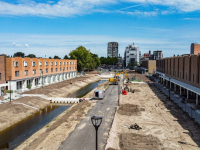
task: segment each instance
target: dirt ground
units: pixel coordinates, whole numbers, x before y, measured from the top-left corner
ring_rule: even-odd
[[[11,103],[5,103],[0,105],[0,131],[1,131],[6,128],[18,122],[36,112],[36,110],[32,108],[19,104],[14,104],[17,103],[23,103],[28,105],[33,106],[39,109],[41,109],[49,105],[49,101],[46,101],[41,98],[35,97],[24,97],[19,99],[16,99],[13,104],[13,100]]]
[[[84,101],[84,102],[77,104],[72,105],[70,108],[60,115],[45,127],[40,130],[34,134],[28,139],[18,147],[17,146],[16,150],[31,150],[29,149],[36,150],[40,149],[51,150],[58,149],[61,143],[69,134],[74,129],[76,125],[92,106],[92,105],[93,104],[88,101]]]
[[[73,104],[69,109],[60,115],[53,121],[50,123],[45,127],[38,131],[29,138],[19,146],[15,149],[20,150],[31,150],[29,149],[40,150],[42,149],[47,150],[57,150],[59,147],[62,141],[64,141],[72,131],[73,131],[75,127],[79,122],[92,107],[93,106],[94,106],[96,101],[94,100],[92,101],[85,101],[77,104]],[[108,86],[108,82],[105,82],[100,85],[95,89],[88,93],[85,97],[89,97],[88,96],[92,97],[93,95],[94,90],[98,89],[102,89],[105,90]]]
[[[195,122],[173,102],[168,100],[169,99],[157,89],[154,85],[145,83],[134,83],[130,84],[129,82],[128,87],[133,89],[137,89],[138,91],[133,93],[129,91],[127,95],[120,95],[120,105],[115,115],[114,121],[112,127],[110,131],[109,137],[106,149],[111,150],[117,149],[120,150],[147,150],[162,149],[171,150],[177,149],[192,150],[196,150],[200,149],[200,130],[199,125]],[[141,129],[129,128],[136,123]]]
[[[43,94],[50,97],[68,97],[66,96],[85,86],[89,84],[90,83],[97,81],[101,78],[100,77],[95,75],[96,74],[86,74],[85,76],[79,77],[73,79],[67,80],[61,82],[46,86],[42,88],[40,88],[25,92],[22,94]],[[72,84],[70,84],[70,81],[72,81]]]
[[[16,103],[23,103],[37,108],[40,109],[44,108],[49,105],[49,101],[46,101],[38,97],[25,97],[12,101],[11,105],[10,103],[1,104],[0,107],[0,131],[18,122],[36,112],[37,110],[34,109],[20,104],[13,104]],[[58,83],[33,90],[25,92],[27,94],[44,94],[48,96],[55,97],[65,97],[69,94],[74,92],[87,85],[90,83],[97,81],[101,78],[98,77],[93,74],[89,75],[86,75],[82,77],[79,77],[69,80]],[[73,84],[70,84],[70,81],[73,81]]]

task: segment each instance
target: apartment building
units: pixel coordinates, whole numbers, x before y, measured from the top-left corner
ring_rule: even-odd
[[[24,90],[37,87],[38,86],[47,85],[71,78],[76,77],[77,75],[77,60],[71,60],[57,59],[37,58],[31,58],[27,57],[23,58],[19,57],[14,57],[16,58],[6,58],[6,69],[5,67],[6,73],[6,79],[7,83],[11,83],[11,90]],[[10,90],[10,88],[8,85],[8,90]]]
[[[116,42],[109,42],[107,46],[107,57],[118,57],[118,43]]]
[[[190,54],[196,54],[196,55],[200,53],[200,44],[196,43],[192,43],[190,47]]]
[[[6,86],[9,84],[6,84],[6,74],[5,70],[6,66],[6,55],[0,55],[0,91],[1,89],[0,94],[0,100],[3,100],[3,96],[6,95]]]
[[[125,50],[124,55],[126,66],[127,67],[129,63],[132,67],[133,66],[135,65],[135,62],[140,63],[139,60],[140,62],[139,57],[140,56],[139,53],[140,55],[139,47],[133,43],[132,45],[127,46]]]
[[[169,76],[172,78],[188,84],[196,87],[200,88],[200,55],[182,55],[184,56],[173,57],[156,60],[156,67],[157,71],[161,72],[167,76]]]

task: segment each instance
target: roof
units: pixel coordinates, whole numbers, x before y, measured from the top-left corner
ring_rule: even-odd
[[[171,77],[170,82],[177,84],[178,86],[179,84],[179,86],[184,88],[195,93],[200,95],[200,88],[195,87],[191,85],[185,83],[174,79],[172,78]],[[169,80],[169,77],[165,76],[161,76],[161,78],[168,80]]]
[[[165,76],[165,74],[161,72],[157,71],[154,72],[157,73],[161,75]]]
[[[0,87],[4,87],[10,85],[7,83],[3,83],[5,84],[0,84]]]

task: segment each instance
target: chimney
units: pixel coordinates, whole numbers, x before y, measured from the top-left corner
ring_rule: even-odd
[[[151,50],[149,50],[149,56],[151,54]]]

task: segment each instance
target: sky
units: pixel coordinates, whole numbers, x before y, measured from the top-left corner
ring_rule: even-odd
[[[16,52],[22,52],[26,54],[34,54],[38,57],[52,57],[57,55],[63,58],[63,56],[68,54],[79,46],[83,46],[100,57],[107,57],[107,42],[119,42],[119,53],[122,57],[124,54],[125,47],[134,43],[140,48],[142,54],[149,51],[162,50],[165,58],[175,55],[188,54],[190,53],[190,44],[195,42],[200,43],[200,0],[0,0],[0,54],[12,55]]]

